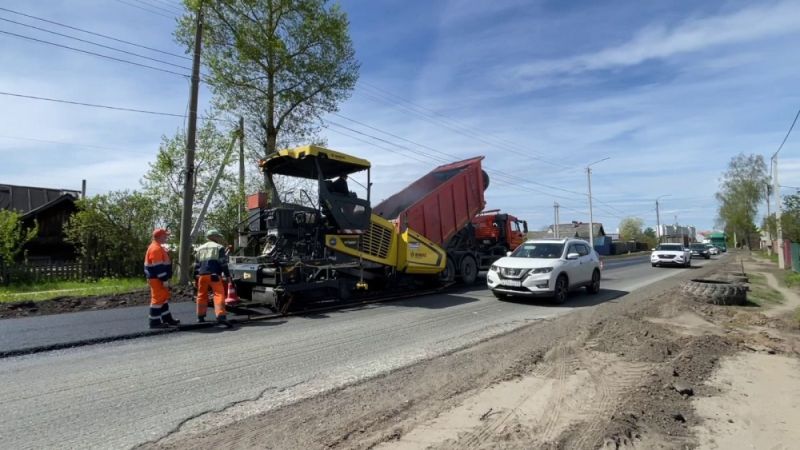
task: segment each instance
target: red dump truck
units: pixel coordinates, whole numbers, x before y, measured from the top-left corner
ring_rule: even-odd
[[[401,232],[407,228],[413,229],[446,250],[448,257],[447,266],[441,277],[448,282],[458,278],[466,284],[474,283],[479,270],[487,270],[492,263],[524,240],[528,224],[511,216],[494,211],[487,214],[481,214],[485,206],[484,190],[489,187],[489,176],[481,167],[482,156],[438,167],[373,208],[373,213],[394,222]],[[493,230],[483,229],[488,224]]]

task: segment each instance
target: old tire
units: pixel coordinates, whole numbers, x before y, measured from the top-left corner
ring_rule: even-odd
[[[474,258],[469,255],[467,255],[462,258],[460,265],[460,274],[462,282],[466,285],[470,285],[474,284],[477,278],[478,272],[477,264]]]
[[[585,287],[588,293],[593,295],[599,293],[600,289],[600,280],[601,278],[599,270],[595,269],[592,275],[592,279],[590,284]]]
[[[569,291],[569,287],[568,280],[566,276],[562,274],[557,279],[555,283],[554,291],[553,296],[553,302],[560,305],[566,302]]]
[[[720,305],[742,305],[746,303],[746,287],[740,284],[719,280],[693,279],[683,284],[682,288],[683,292],[691,295],[697,299],[708,303]]]

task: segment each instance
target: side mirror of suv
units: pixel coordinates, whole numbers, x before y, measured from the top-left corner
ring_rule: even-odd
[[[506,251],[506,256],[509,257],[511,256],[513,252],[509,251],[507,253]]]
[[[577,253],[569,253],[567,256],[567,260],[574,260],[578,259],[580,255]]]

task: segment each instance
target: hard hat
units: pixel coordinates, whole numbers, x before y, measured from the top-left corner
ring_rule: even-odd
[[[164,228],[157,228],[152,232],[152,236],[154,239],[167,236],[170,234],[168,230]]]
[[[212,236],[216,236],[220,237],[224,236],[218,230],[214,229],[211,229],[206,232],[206,236],[207,238],[211,238]]]

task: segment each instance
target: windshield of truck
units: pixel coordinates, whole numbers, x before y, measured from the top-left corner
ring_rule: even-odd
[[[512,253],[511,257],[532,258],[545,258],[556,259],[561,257],[564,249],[564,243],[527,243],[521,245]]]
[[[683,247],[681,245],[677,244],[660,244],[656,249],[656,250],[665,251],[683,251]]]

